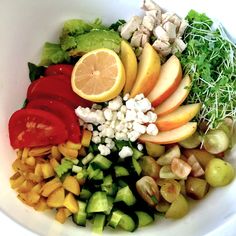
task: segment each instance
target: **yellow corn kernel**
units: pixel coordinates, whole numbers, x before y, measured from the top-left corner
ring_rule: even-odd
[[[51,158],[49,162],[51,163],[49,164],[53,167],[54,171],[59,164],[59,162],[55,159],[57,158]]]
[[[45,197],[47,197],[53,192],[57,189],[62,186],[62,183],[61,183],[59,178],[55,177],[55,178],[44,184],[41,189],[41,195]]]
[[[42,165],[41,163],[37,163],[35,167],[34,174],[40,177],[43,177],[42,168],[41,164]]]
[[[37,211],[43,211],[49,209],[48,205],[47,207],[46,199],[44,197],[40,197],[39,201],[34,205],[34,209]]]
[[[36,163],[36,161],[34,157],[33,156],[29,156],[29,157],[25,159],[25,163],[30,166],[34,167]]]
[[[29,154],[29,148],[24,148],[23,151],[22,155],[22,159],[24,162],[26,158],[27,158]]]
[[[55,216],[55,219],[61,223],[63,224],[67,218],[71,215],[71,213],[67,208],[63,207],[62,207],[60,208],[59,208]]]
[[[10,177],[10,184],[13,189],[20,187],[25,180],[25,178],[18,172],[14,174],[14,175]]]
[[[49,164],[51,163],[43,163],[42,165],[41,163],[42,174],[44,179],[50,178],[51,177],[55,175],[55,173],[53,167]]]
[[[30,190],[34,192],[35,192],[39,194],[41,193],[41,188],[42,190],[43,183],[42,182],[37,184]]]
[[[20,150],[17,150],[16,154],[17,152],[17,158],[21,158],[23,153],[23,150],[19,149]]]
[[[51,146],[48,146],[44,147],[39,147],[30,149],[28,153],[30,156],[35,156],[33,157],[39,156],[43,156],[48,154],[51,153]]]
[[[54,159],[59,160],[61,159],[61,154],[57,146],[52,146],[51,148],[51,152],[52,158],[56,158]]]
[[[70,141],[67,141],[66,143],[66,147],[70,149],[80,150],[82,146],[81,143],[74,143]]]
[[[64,200],[63,206],[64,205],[70,212],[74,213],[78,212],[79,208],[78,203],[75,198],[73,194],[69,192],[66,196]]]
[[[43,179],[41,175],[36,175],[35,173],[31,172],[30,172],[25,175],[26,179],[30,180],[35,183],[40,183]]]
[[[47,205],[50,207],[57,208],[62,207],[65,199],[65,192],[64,188],[61,187],[57,189],[51,193],[48,197],[46,201],[47,201]]]
[[[28,192],[34,187],[34,183],[33,182],[29,180],[25,180],[17,190],[17,192],[21,193],[25,193]]]
[[[91,139],[92,139],[92,132],[84,129],[83,131],[82,138],[81,142],[82,146],[89,147]]]
[[[66,157],[73,159],[77,158],[78,154],[78,150],[67,148],[64,144],[60,144],[59,146],[58,144],[58,148],[61,154]]]

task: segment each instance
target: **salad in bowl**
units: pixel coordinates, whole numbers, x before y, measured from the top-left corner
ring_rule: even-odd
[[[28,62],[29,76],[30,81],[22,107],[11,114],[8,124],[9,138],[10,144],[17,154],[12,164],[14,174],[10,178],[10,186],[16,191],[18,199],[36,211],[47,212],[54,215],[55,220],[63,224],[70,221],[80,228],[91,225],[91,230],[97,234],[107,230],[111,233],[124,231],[135,232],[159,223],[159,219],[179,221],[188,215],[195,201],[200,205],[213,189],[229,185],[235,179],[235,167],[225,158],[233,147],[235,134],[234,127],[236,116],[236,82],[235,78],[236,62],[236,45],[229,38],[221,24],[215,25],[213,20],[205,14],[192,9],[183,17],[162,8],[157,1],[143,0],[140,13],[105,25],[100,17],[92,20],[76,18],[66,20],[60,30],[57,41],[47,41],[43,46],[39,63]]]

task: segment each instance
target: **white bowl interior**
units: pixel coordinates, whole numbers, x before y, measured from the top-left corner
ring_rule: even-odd
[[[104,23],[110,23],[114,22],[118,19],[127,19],[136,14],[141,14],[140,7],[142,1],[132,0],[127,1],[123,0],[112,1],[106,0],[88,0],[84,1],[72,0],[52,0],[48,1],[44,0],[38,1],[22,0],[16,1],[1,0],[0,14],[1,18],[0,24],[1,32],[0,41],[1,55],[0,66],[1,70],[0,85],[0,104],[1,108],[0,125],[0,183],[1,188],[0,201],[0,209],[13,219],[24,226],[41,235],[77,235],[78,233],[82,235],[90,235],[90,230],[87,228],[77,227],[69,221],[64,226],[55,221],[52,213],[40,213],[21,203],[16,197],[16,193],[10,188],[9,181],[9,177],[12,175],[11,164],[15,158],[15,154],[9,144],[7,124],[10,116],[15,110],[20,109],[26,95],[26,89],[29,84],[27,65],[28,61],[38,63],[40,52],[45,41],[55,41],[63,23],[66,19],[75,18],[82,18],[86,20],[92,20],[98,17],[103,19]],[[193,236],[206,234],[216,229],[231,219],[235,219],[236,208],[235,199],[236,180],[228,186],[211,191],[205,199],[193,205],[189,214],[184,218],[178,221],[164,220],[160,219],[154,224],[146,228],[138,230],[134,235],[150,235],[156,232],[159,235],[189,235]],[[231,23],[232,17],[228,11],[226,15],[224,9],[231,10],[226,6],[230,1],[224,1],[224,5],[218,4],[213,5],[214,1],[207,0],[203,1],[182,1],[161,0],[157,2],[163,7],[180,15],[185,16],[189,9],[193,8],[203,12],[208,12],[209,16],[219,19],[233,36],[236,36],[236,32]],[[104,236],[113,234],[126,235],[127,233],[109,229],[104,232]],[[231,155],[230,160],[236,168],[236,150]]]

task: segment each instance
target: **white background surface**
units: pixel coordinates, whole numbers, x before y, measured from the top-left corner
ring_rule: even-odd
[[[210,215],[206,221],[204,223],[211,229],[217,229],[208,235],[215,236],[236,236],[236,218],[234,214],[235,211],[229,211],[228,215],[223,219],[225,223],[219,228],[216,227],[223,221],[221,220],[215,222],[212,226],[211,217],[214,217],[215,221],[217,218],[221,219],[222,211],[226,209],[236,208],[230,201],[232,201],[232,194],[236,199],[235,189],[231,189],[236,186],[234,181],[232,185],[225,189],[221,189],[214,192],[207,200],[212,199],[214,201],[210,202],[212,205],[210,208],[209,206],[209,201],[199,202],[198,205],[188,221],[186,226],[192,223],[190,222],[196,220],[203,221],[206,215],[211,211]],[[205,11],[209,13],[209,16],[217,16],[222,22],[229,31],[230,33],[234,33],[235,38],[236,37],[235,26],[236,19],[235,8],[234,6],[235,4],[233,0],[216,1],[210,0],[170,0],[172,1],[159,0],[160,6],[165,5],[167,9],[169,9],[173,11],[180,12],[185,8],[185,3],[189,5],[189,1],[190,2],[194,3],[194,9],[198,10],[200,9]],[[6,43],[1,43],[0,44],[2,56],[0,63],[0,67],[1,69],[8,63],[5,61],[10,60],[15,65],[20,62],[24,66],[24,70],[26,70],[25,65],[29,58],[36,58],[36,54],[39,50],[39,45],[42,45],[40,41],[41,39],[33,43],[20,41],[18,35],[15,35],[11,28],[9,28],[5,35],[1,34],[0,38],[0,42],[2,37],[4,38],[7,35],[14,37],[14,45],[16,42],[24,47],[25,58],[20,57],[21,61],[12,57],[8,58],[6,53],[4,54],[8,45],[9,40],[4,42]],[[1,181],[0,186],[1,191],[0,198],[0,204],[3,209],[5,209],[3,202],[8,202],[4,199],[13,199],[8,205],[12,205],[12,209],[7,213],[15,217],[23,223],[32,224],[31,217],[25,218],[28,214],[29,209],[27,208],[22,210],[22,203],[14,196],[9,196],[7,192],[4,191],[5,187],[2,189],[3,181]],[[0,211],[0,235],[4,235],[31,236],[36,235],[27,230],[13,221],[7,217]],[[52,10],[55,5],[50,5],[49,1],[43,0],[39,4],[47,4],[50,8],[45,8],[45,13],[33,15],[28,9],[24,12],[22,9],[22,14],[28,14],[32,21],[32,23],[41,20],[45,25]],[[21,4],[28,3],[24,0],[17,0],[13,1],[5,0],[0,0],[1,5],[0,12],[1,19],[6,11],[12,11],[16,13],[16,17],[14,20],[18,19],[17,16],[18,12],[14,7]],[[52,223],[48,225],[48,233],[44,235],[58,236],[60,231],[60,225]],[[33,223],[31,227],[35,228],[43,222],[48,222],[48,219],[42,215],[37,218],[38,214],[32,212],[32,218],[36,219]],[[11,173],[6,173],[1,170],[7,166],[4,162],[0,162],[0,174],[1,180],[5,180],[7,182],[8,177]],[[51,40],[52,36],[50,30],[45,32],[40,28],[36,28],[41,34],[43,38],[42,41]],[[67,8],[60,9],[60,11],[53,11],[59,15],[67,12],[68,17],[69,15],[70,2],[76,2],[71,0],[63,0],[68,3]],[[56,21],[51,22],[51,26],[46,25],[46,26],[52,30],[56,30],[58,26],[58,22]],[[168,224],[161,227],[156,226],[155,233],[161,236],[163,231],[158,234],[158,230],[163,230],[163,227],[168,228]],[[21,73],[23,66],[18,66],[18,72],[13,70],[11,74],[15,76],[19,74],[16,73]],[[14,109],[19,102],[15,100],[15,104],[11,103],[6,110]],[[105,18],[107,20],[106,14],[111,15],[111,11],[105,14],[105,8],[100,8],[101,13]],[[0,95],[2,94],[1,89],[3,89],[5,85],[5,81],[3,84],[3,79],[0,78]],[[125,15],[125,9],[121,9],[119,14],[117,13],[114,15],[120,16]],[[78,229],[75,234],[85,236],[84,231]],[[3,9],[4,3],[8,6],[11,1],[12,3],[12,8]],[[0,118],[0,125],[5,124],[6,117],[2,118],[2,115]],[[197,232],[201,230],[196,224],[192,232]],[[116,1],[119,2],[125,2],[125,0],[111,0],[108,2],[111,4]],[[177,232],[173,232],[177,235],[187,235],[179,231]],[[146,235],[153,235],[154,231],[147,231]],[[91,2],[91,0],[76,0],[79,2]],[[8,158],[8,155],[5,157],[1,151],[1,159]],[[18,26],[24,30],[25,30],[23,22],[22,25]],[[2,142],[2,128],[1,130],[0,142]],[[27,47],[28,51],[25,50],[26,48],[23,43],[27,43]],[[1,23],[5,21],[0,21],[0,28],[3,29]],[[209,208],[207,211],[201,211],[202,208],[205,209]],[[50,3],[56,3],[56,1],[50,0]],[[128,2],[133,2],[136,0],[126,0]],[[35,0],[35,6],[37,7],[38,2]],[[71,9],[74,15],[76,10]],[[94,17],[97,17],[99,15],[94,13]],[[31,37],[30,31],[26,33]],[[21,94],[23,99],[23,92],[21,88]],[[3,70],[1,76],[5,76]],[[108,9],[113,8],[107,5]],[[21,216],[25,217],[22,221]],[[5,184],[9,187],[8,183],[3,183]],[[211,207],[216,209],[212,211]],[[225,198],[225,202],[221,200]],[[137,233],[138,235],[142,235],[141,233]],[[191,236],[191,232],[187,234]],[[176,226],[173,222],[173,227]],[[100,0],[99,0],[99,2],[105,2]],[[15,21],[15,25],[16,23],[19,21]],[[26,81],[24,85],[26,87]],[[5,106],[5,100],[3,100]],[[2,103],[1,105],[1,111],[2,109]],[[63,226],[67,229],[67,226]],[[184,222],[180,220],[179,222]],[[24,9],[24,7],[20,8]]]

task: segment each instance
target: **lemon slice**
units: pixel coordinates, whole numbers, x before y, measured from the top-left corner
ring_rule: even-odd
[[[124,86],[125,82],[125,72],[124,67],[118,55],[113,51],[109,49],[101,48],[87,53],[80,58],[74,67],[71,78],[71,82],[73,91],[81,97],[90,101],[97,102],[103,102],[108,101],[114,98],[119,95]]]

